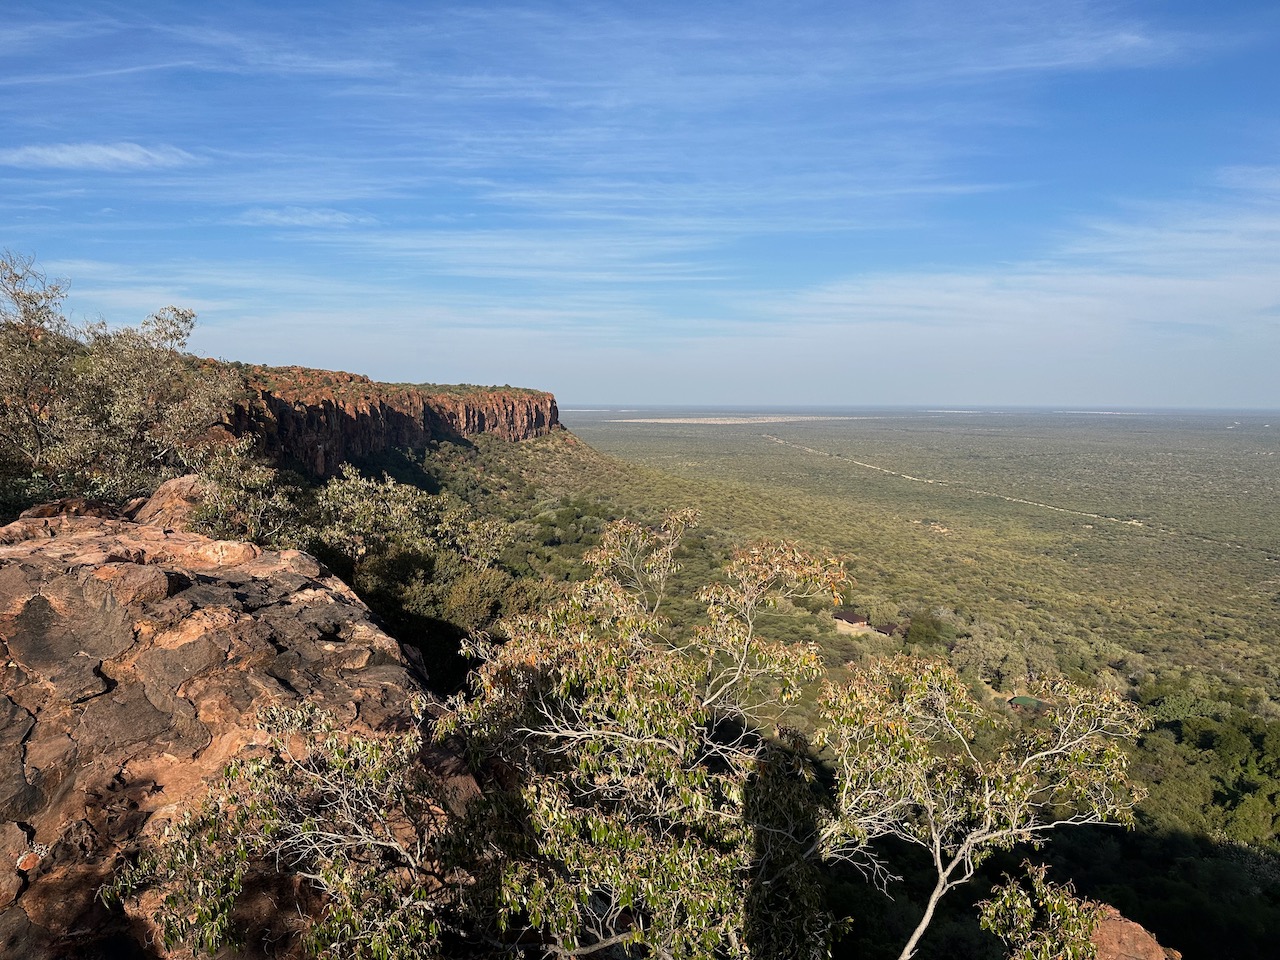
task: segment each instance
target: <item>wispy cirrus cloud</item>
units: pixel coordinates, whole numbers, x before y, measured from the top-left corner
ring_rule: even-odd
[[[252,208],[226,222],[231,225],[250,226],[315,228],[336,227],[346,227],[375,224],[377,219],[366,214],[352,213],[334,209],[289,206],[281,208]]]
[[[684,362],[669,389],[739,395],[777,381],[779,390],[853,389],[849,357],[878,356],[885,392],[915,362],[957,399],[979,374],[990,396],[1031,397],[1064,366],[1063,385],[1108,349],[1118,358],[1091,386],[1110,389],[1127,372],[1152,389],[1192,381],[1208,355],[1219,358],[1220,384],[1280,353],[1276,327],[1280,265],[1274,153],[1276,111],[1260,92],[1274,75],[1280,18],[1147,0],[920,0],[884,5],[732,0],[573,3],[515,0],[478,4],[239,3],[195,9],[66,0],[35,25],[0,30],[0,131],[0,194],[16,240],[48,260],[85,260],[68,270],[86,310],[148,309],[171,299],[201,308],[208,351],[351,365],[355,327],[386,333],[361,370],[395,379],[477,377],[445,366],[412,374],[397,365],[441,362],[453,343],[456,363],[490,364],[505,349],[513,366],[559,370],[585,390],[585,370],[602,370],[593,395],[654,396],[653,367]],[[469,361],[467,330],[502,331]],[[430,341],[429,362],[401,347]]]
[[[693,234],[605,229],[547,229],[539,231],[503,229],[475,230],[445,228],[389,231],[385,230],[354,235],[318,236],[314,240],[367,257],[410,264],[420,275],[561,285],[604,284],[632,288],[646,285],[701,282],[717,278],[720,266],[706,257],[710,239]]]
[[[181,46],[205,52],[197,62],[202,68],[226,72],[357,78],[379,77],[387,74],[391,63],[385,58],[370,51],[370,56],[353,56],[348,48],[327,46],[316,48],[295,35],[269,34],[232,29],[182,24],[155,27],[159,34]]]
[[[0,150],[0,165],[40,169],[117,171],[161,169],[180,167],[198,163],[199,157],[171,145],[146,146],[131,142],[109,143],[68,143],[25,146]]]
[[[1185,200],[1173,197],[1161,203],[1132,204],[1111,218],[1083,220],[1041,258],[965,270],[878,272],[829,282],[778,301],[769,311],[824,324],[901,323],[906,325],[991,330],[1031,326],[1120,327],[1143,324],[1149,329],[1217,330],[1223,336],[1254,328],[1280,301],[1280,167],[1253,167],[1220,171],[1215,182],[1231,187],[1210,199]]]

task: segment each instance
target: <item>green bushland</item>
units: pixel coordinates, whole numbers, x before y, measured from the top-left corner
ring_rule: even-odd
[[[993,714],[945,662],[903,656],[873,663],[821,684],[812,739],[790,724],[790,710],[825,673],[816,645],[769,640],[755,629],[782,600],[832,595],[843,576],[840,565],[777,540],[740,547],[699,595],[704,622],[680,627],[664,618],[685,534],[697,517],[688,510],[669,513],[656,528],[624,519],[607,524],[583,559],[590,572],[554,603],[505,623],[502,642],[476,635],[468,645],[478,664],[466,692],[451,698],[433,733],[463,746],[484,789],[455,819],[445,814],[429,781],[411,777],[422,744],[412,735],[356,736],[305,716],[264,719],[278,737],[265,755],[233,763],[207,803],[163,832],[104,894],[112,902],[157,886],[165,904],[157,917],[167,940],[213,951],[239,936],[234,908],[250,874],[263,868],[295,874],[326,900],[305,938],[318,955],[364,957],[455,956],[459,941],[471,952],[551,957],[624,954],[708,960],[726,956],[769,958],[823,956],[844,916],[822,881],[831,868],[846,865],[880,888],[895,881],[898,856],[916,847],[915,864],[934,864],[933,890],[897,945],[899,960],[913,957],[943,895],[968,883],[994,853],[1041,842],[1052,829],[1071,823],[1127,822],[1134,806],[1124,745],[1145,723],[1137,709],[1117,696],[1057,681],[1036,690],[1056,706],[1044,715]],[[445,543],[471,562],[491,559],[501,538],[440,511],[442,495],[348,470],[319,490],[317,538],[349,559],[354,579],[376,557]],[[1018,909],[988,910],[983,923],[1015,943],[1037,936],[1060,956],[1083,948],[1093,916],[1087,904],[1054,893],[1059,927],[1035,925]],[[305,755],[294,752],[290,733],[307,733]]]
[[[527,588],[517,599],[493,604],[497,582],[468,585],[463,607],[500,617],[543,606],[582,577],[581,560],[608,521],[626,515],[655,523],[666,508],[696,505],[710,520],[682,544],[664,612],[681,629],[706,622],[695,592],[724,566],[736,542],[800,530],[811,544],[882,543],[873,559],[856,552],[844,599],[887,632],[851,636],[836,632],[829,602],[783,603],[760,619],[759,634],[772,640],[816,644],[828,674],[834,677],[902,652],[948,657],[990,709],[1027,687],[1029,675],[1058,671],[1120,690],[1144,705],[1157,723],[1134,752],[1134,773],[1151,791],[1137,809],[1137,832],[1065,832],[1042,855],[1085,895],[1114,903],[1192,957],[1209,957],[1228,944],[1234,957],[1268,956],[1267,923],[1280,919],[1276,832],[1280,802],[1275,776],[1274,710],[1255,680],[1220,665],[1243,650],[1243,643],[1208,651],[1194,624],[1177,625],[1184,642],[1143,654],[1124,647],[1128,637],[1148,635],[1154,627],[1124,629],[1140,608],[1159,616],[1173,604],[1158,600],[1159,585],[1173,570],[1138,577],[1130,567],[1140,562],[1147,529],[1108,523],[1103,542],[1118,553],[1119,587],[1105,581],[1106,565],[1068,575],[1073,555],[1059,556],[1061,523],[1074,539],[1086,535],[1053,512],[1015,504],[985,532],[970,518],[963,563],[955,560],[956,515],[933,502],[895,505],[847,488],[838,495],[807,490],[810,474],[791,465],[789,489],[765,470],[733,477],[676,475],[604,455],[564,432],[514,445],[483,436],[466,443],[439,443],[416,455],[393,454],[363,468],[469,504],[480,515],[503,519],[513,533],[498,562],[504,575]],[[480,619],[445,612],[433,569],[419,568],[417,578],[391,562],[360,589],[404,639],[451,651]],[[862,878],[831,873],[826,887],[841,911],[863,918],[845,937],[850,956],[894,956],[929,888],[909,867],[896,903],[862,893]],[[971,907],[983,890],[941,908],[935,934],[946,956],[993,956],[993,941],[978,930]],[[789,720],[807,731],[818,727],[816,683],[792,709]],[[992,861],[987,880],[1017,867],[1013,854]],[[1236,621],[1268,616],[1236,598]],[[1193,540],[1181,546],[1205,562],[1212,544]],[[451,690],[473,662],[458,658],[449,672]],[[1223,577],[1183,577],[1212,592]],[[1252,662],[1268,650],[1266,644],[1250,640]],[[1215,882],[1234,894],[1229,901],[1211,895]],[[812,521],[824,512],[854,525]],[[975,498],[986,512],[1001,512],[986,498]],[[967,597],[951,580],[968,581]],[[936,948],[925,940],[920,957]]]
[[[430,681],[447,693],[461,688],[467,672],[514,638],[506,625],[554,607],[589,581],[584,564],[621,516],[651,527],[673,509],[697,508],[705,522],[675,550],[662,612],[673,636],[698,636],[718,623],[697,593],[731,566],[738,545],[755,538],[793,538],[826,555],[849,556],[857,582],[844,585],[843,600],[883,631],[849,636],[836,631],[829,600],[794,596],[758,613],[751,636],[772,649],[811,650],[822,671],[796,680],[799,697],[783,711],[755,703],[754,723],[784,722],[800,736],[824,729],[821,678],[848,683],[902,653],[950,660],[969,704],[1009,720],[1005,701],[1041,673],[1058,672],[1140,703],[1156,724],[1135,746],[1131,769],[1150,793],[1136,808],[1136,833],[1065,833],[1047,852],[1056,874],[1146,923],[1188,956],[1269,957],[1268,932],[1280,927],[1280,739],[1276,703],[1278,599],[1275,441],[1261,418],[1188,418],[1186,422],[1081,419],[1052,424],[1025,414],[953,424],[911,419],[732,426],[595,423],[584,433],[627,460],[597,452],[567,432],[513,445],[487,437],[385,455],[320,486],[253,460],[249,444],[209,443],[209,432],[245,381],[182,352],[194,315],[175,307],[159,310],[136,329],[71,325],[61,313],[64,286],[44,279],[29,260],[8,255],[0,279],[0,513],[57,495],[126,498],[193,466],[206,478],[206,505],[197,520],[208,532],[312,549],[360,592],[401,641],[421,652]],[[929,894],[929,872],[906,863],[900,901],[887,903],[855,873],[828,864],[820,878],[827,910],[856,918],[842,948],[862,956],[895,956]],[[963,896],[945,902],[919,955],[990,956],[996,942],[978,930]],[[992,856],[986,880],[1015,867],[1016,850]],[[874,847],[896,863],[904,841],[889,834]],[[836,775],[819,761],[813,783],[831,783]]]
[[[33,503],[71,496],[116,500],[147,493],[161,481],[188,470],[191,457],[237,396],[241,383],[223,369],[182,352],[195,321],[194,312],[173,306],[160,308],[135,327],[108,328],[104,323],[73,324],[63,313],[66,283],[46,278],[31,259],[8,253],[0,257],[0,519],[7,519]]]
[[[227,368],[234,371],[254,389],[290,395],[323,394],[339,401],[361,400],[383,395],[410,392],[439,395],[466,396],[495,392],[518,395],[542,396],[544,391],[507,385],[447,384],[423,383],[377,382],[364,375],[292,366],[272,366],[231,361],[222,363]]]
[[[1007,414],[976,416],[886,415],[884,419],[736,425],[613,423],[600,419],[569,420],[588,442],[639,467],[633,480],[601,475],[611,494],[628,503],[679,496],[697,503],[711,522],[736,531],[788,536],[858,558],[858,601],[889,603],[905,610],[943,608],[1015,649],[1043,648],[1063,671],[1129,685],[1171,670],[1192,669],[1220,687],[1243,691],[1261,713],[1280,690],[1280,570],[1276,544],[1280,542],[1280,421],[1260,415],[1113,417]],[[1000,497],[1029,500],[1081,513],[1066,513]]]

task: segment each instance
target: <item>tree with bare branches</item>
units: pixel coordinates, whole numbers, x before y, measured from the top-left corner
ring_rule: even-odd
[[[642,949],[655,958],[705,958],[752,955],[747,907],[761,881],[762,849],[789,839],[789,825],[775,837],[763,837],[756,827],[769,803],[757,794],[784,784],[787,797],[797,769],[775,759],[771,769],[786,776],[761,777],[764,764],[776,751],[754,722],[766,707],[794,702],[804,681],[816,679],[821,669],[814,648],[765,643],[755,631],[761,610],[783,597],[831,591],[842,574],[835,563],[813,559],[790,545],[759,544],[734,554],[725,583],[706,590],[710,621],[687,638],[674,638],[656,615],[681,535],[697,518],[681,511],[650,532],[628,522],[612,526],[589,561],[595,572],[567,601],[549,612],[508,625],[506,644],[480,648],[471,699],[458,698],[444,730],[464,733],[476,755],[495,773],[495,814],[487,835],[494,840],[498,920],[539,938],[548,957],[607,956],[610,949]],[[772,955],[810,955],[824,943],[825,931],[809,924],[783,930],[786,936],[810,938]],[[795,885],[810,898],[793,906],[811,919],[823,915],[817,885]]]
[[[1044,682],[1036,694],[1048,706],[1043,716],[1015,724],[985,711],[949,664],[902,656],[865,667],[846,685],[828,684],[820,701],[824,721],[821,742],[832,755],[838,796],[832,817],[823,827],[823,857],[858,863],[883,882],[892,872],[879,856],[874,842],[888,836],[924,850],[932,864],[936,880],[918,925],[900,954],[900,960],[912,958],[942,896],[973,878],[976,869],[991,853],[1026,843],[1039,844],[1055,829],[1072,824],[1130,823],[1140,792],[1129,780],[1127,746],[1147,724],[1137,707],[1111,692],[1085,689],[1062,679]],[[976,735],[980,727],[988,728],[982,742]]]

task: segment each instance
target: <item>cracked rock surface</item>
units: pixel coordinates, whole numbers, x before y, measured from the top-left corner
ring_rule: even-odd
[[[122,916],[110,916],[94,897],[121,852],[157,812],[167,814],[197,800],[228,759],[260,737],[253,720],[259,705],[308,701],[333,712],[354,730],[404,722],[418,687],[395,641],[375,626],[364,603],[309,555],[296,551],[276,552],[109,516],[63,515],[25,517],[0,529],[0,957],[48,958],[149,956]]]

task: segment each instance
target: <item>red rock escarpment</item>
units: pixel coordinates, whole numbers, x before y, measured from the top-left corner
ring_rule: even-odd
[[[379,384],[363,376],[297,368],[270,368],[247,376],[255,399],[235,411],[231,427],[237,435],[252,433],[262,437],[265,454],[320,476],[333,475],[342,462],[397,448],[417,448],[432,440],[453,440],[489,433],[513,442],[543,435],[559,426],[557,403],[550,393],[512,389],[478,389],[461,392],[438,391],[433,388]]]
[[[144,956],[123,915],[110,915],[94,896],[120,856],[153,816],[193,806],[230,757],[263,737],[253,719],[260,704],[311,702],[336,714],[349,729],[367,730],[404,722],[418,688],[395,641],[377,627],[359,598],[306,553],[275,552],[107,516],[27,516],[0,529],[0,956],[42,960]]]

